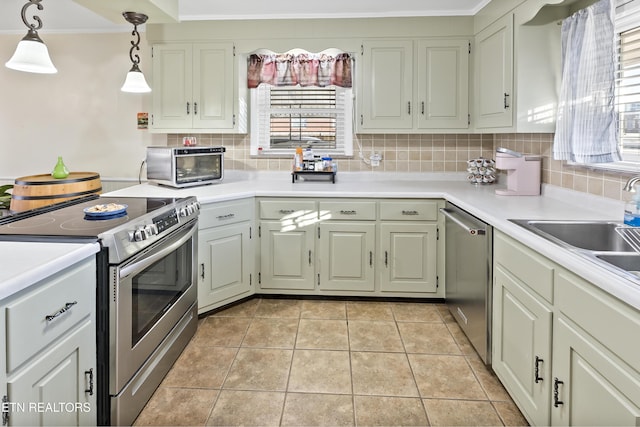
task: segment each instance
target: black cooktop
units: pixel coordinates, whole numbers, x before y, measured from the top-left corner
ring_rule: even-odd
[[[79,202],[77,200],[66,204],[60,204],[51,208],[31,211],[5,218],[0,226],[0,241],[97,241],[100,234],[168,205],[172,205],[177,199],[171,198],[105,197],[92,198]],[[127,205],[126,211],[114,216],[90,216],[85,213],[84,209],[100,204],[111,204]]]

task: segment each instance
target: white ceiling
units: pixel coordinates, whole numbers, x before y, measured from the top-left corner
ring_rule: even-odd
[[[293,18],[316,18],[430,16],[474,15],[491,0],[330,0],[316,1],[282,0],[178,0],[180,21],[199,20]],[[27,8],[27,18],[37,14],[43,21],[42,33],[51,32],[93,32],[120,31],[129,29],[130,25],[123,20],[122,24],[116,24],[79,5],[72,0],[42,0],[43,10],[39,11],[34,5]],[[28,0],[0,0],[0,33],[19,33],[26,32],[26,28],[21,19],[20,12]]]

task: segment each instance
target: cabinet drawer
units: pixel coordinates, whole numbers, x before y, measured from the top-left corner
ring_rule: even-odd
[[[259,202],[260,216],[261,219],[281,219],[285,217],[291,218],[306,215],[313,215],[315,219],[317,214],[316,209],[316,202],[309,200],[262,200]]]
[[[640,311],[628,305],[583,279],[564,269],[558,269],[556,277],[556,305],[560,311],[605,346],[613,353],[632,366],[636,371],[640,371],[640,359],[638,355],[640,351],[640,344],[637,339],[632,338],[640,328]]]
[[[384,201],[380,202],[380,220],[408,220],[412,221],[423,220],[430,220],[435,221],[438,217],[438,201],[419,201]]]
[[[69,330],[85,318],[90,316],[95,307],[96,281],[95,258],[91,259],[69,268],[36,285],[36,288],[6,305],[5,309],[7,340],[7,372],[12,371]]]
[[[202,229],[250,220],[253,216],[252,214],[254,207],[252,199],[239,200],[228,202],[222,202],[204,205],[199,216],[199,228]]]
[[[376,220],[376,201],[321,201],[319,204],[320,219],[343,220]]]
[[[554,273],[555,265],[536,252],[498,232],[494,238],[494,258],[495,262],[501,265],[548,302],[553,303]]]

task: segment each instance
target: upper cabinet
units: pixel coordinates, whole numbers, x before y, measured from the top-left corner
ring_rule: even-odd
[[[363,42],[362,56],[363,60],[362,73],[362,79],[360,87],[361,100],[360,107],[360,126],[362,130],[384,129],[411,130],[413,125],[412,112],[413,84],[413,42],[409,40],[383,41],[367,41]]]
[[[467,39],[455,40],[430,39],[417,41],[417,66],[416,81],[417,87],[416,124],[419,129],[467,129],[469,124],[469,95],[468,91],[470,43]]]
[[[422,132],[427,129],[433,130],[468,129],[469,40],[457,39],[446,40],[434,39],[400,40],[373,40],[365,41],[362,46],[362,76],[359,88],[359,130],[363,132],[383,132],[396,131],[405,133]]]
[[[476,35],[476,93],[475,102],[477,119],[476,128],[508,127],[512,126],[513,60],[513,16],[509,13]]]
[[[561,73],[561,21],[574,11],[573,1],[559,0],[528,0],[517,3],[504,0],[492,0],[476,18],[474,69],[474,109],[472,116],[475,130],[482,132],[554,132]]]
[[[151,130],[158,132],[181,132],[195,130],[199,132],[242,132],[247,130],[237,122],[238,111],[237,80],[235,74],[235,56],[233,43],[223,42],[221,43],[201,43],[195,44],[187,43],[157,44],[153,46],[153,109],[151,113]]]

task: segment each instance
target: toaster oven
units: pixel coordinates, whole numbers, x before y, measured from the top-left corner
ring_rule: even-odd
[[[224,157],[225,147],[217,146],[168,147],[162,146],[149,146],[146,153],[147,175],[147,180],[162,185],[179,188],[210,184],[223,180],[224,171]]]

